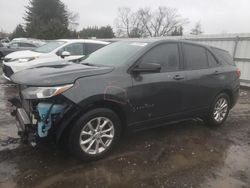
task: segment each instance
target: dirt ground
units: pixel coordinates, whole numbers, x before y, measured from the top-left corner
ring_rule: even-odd
[[[86,163],[77,160],[72,157],[66,152],[58,149],[52,145],[35,148],[20,144],[20,140],[16,134],[15,120],[9,115],[10,107],[6,100],[17,93],[14,85],[5,82],[3,78],[0,79],[0,188],[25,188],[29,187],[44,188],[93,187],[131,187],[183,187],[194,188],[198,187],[227,188],[250,187],[250,90],[242,89],[238,103],[230,113],[228,119],[222,128],[210,128],[204,125],[203,122],[196,120],[170,125],[163,127],[135,133],[125,136],[115,151],[105,159],[96,162]]]

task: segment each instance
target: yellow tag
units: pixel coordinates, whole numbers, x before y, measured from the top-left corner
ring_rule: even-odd
[[[32,124],[36,124],[37,122],[37,120],[36,120],[34,115],[32,115]]]

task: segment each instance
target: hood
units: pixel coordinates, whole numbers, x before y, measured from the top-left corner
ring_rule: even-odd
[[[5,56],[6,59],[13,59],[22,58],[31,57],[35,57],[43,55],[43,54],[36,52],[28,50],[23,50],[25,51],[19,51],[13,52]]]
[[[24,85],[35,86],[53,86],[74,83],[78,78],[91,76],[103,74],[111,72],[114,68],[112,67],[96,66],[92,66],[80,64],[72,63],[67,63],[62,64],[54,63],[50,63],[50,65],[46,65],[34,68],[24,70],[16,73],[12,76],[11,75],[11,80],[15,83]]]

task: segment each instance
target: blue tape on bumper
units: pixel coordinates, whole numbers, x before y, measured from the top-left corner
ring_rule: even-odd
[[[37,109],[39,113],[40,119],[40,120],[38,123],[38,133],[39,137],[44,137],[48,136],[48,132],[52,125],[54,118],[62,112],[64,112],[63,111],[65,107],[64,105],[48,103],[40,103],[37,105]]]

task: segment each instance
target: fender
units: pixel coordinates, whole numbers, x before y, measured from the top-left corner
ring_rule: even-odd
[[[126,118],[125,116],[128,105],[124,103],[124,99],[113,95],[107,95],[105,99],[103,94],[93,96],[83,100],[78,104],[73,104],[67,108],[63,114],[62,113],[62,118],[57,122],[56,123],[55,128],[56,138],[56,142],[58,143],[63,135],[64,131],[78,119],[87,111],[92,108],[97,107],[106,107],[111,109],[115,111],[118,115],[124,122],[125,125],[126,123]]]

